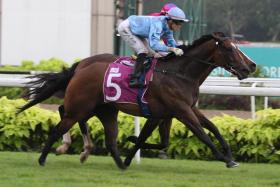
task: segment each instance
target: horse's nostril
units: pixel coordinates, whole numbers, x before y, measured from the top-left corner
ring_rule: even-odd
[[[256,69],[256,64],[251,64],[250,67],[254,72]]]

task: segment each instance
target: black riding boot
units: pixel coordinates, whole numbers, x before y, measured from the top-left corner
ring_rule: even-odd
[[[133,74],[129,75],[131,76],[130,79],[129,86],[133,88],[137,87],[138,88],[144,87],[143,83],[141,83],[139,79],[143,71],[144,67],[144,63],[147,59],[147,54],[145,53],[140,53],[137,58],[136,61],[134,68]]]

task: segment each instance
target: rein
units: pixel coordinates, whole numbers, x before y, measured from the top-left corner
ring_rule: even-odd
[[[168,75],[168,74],[173,75],[179,78],[184,80],[188,80],[188,78],[182,74],[177,72],[168,70],[155,68],[154,71],[154,72],[158,72],[163,74]],[[184,54],[183,56],[192,58],[195,62],[198,62],[212,66],[216,67],[214,68],[218,67],[218,66],[208,61],[204,60],[188,55],[186,55]]]
[[[163,74],[168,75],[168,74],[173,75],[179,78],[185,80],[189,80],[186,78],[187,77],[177,72],[173,71],[168,71],[163,69],[161,70],[156,68],[155,67],[154,72],[158,72]]]
[[[194,62],[198,62],[200,63],[209,65],[215,68],[218,67],[220,67],[209,60],[212,58],[212,56],[208,58],[208,60],[203,60],[189,55],[183,54],[184,57],[188,57],[192,59],[193,59]],[[186,80],[187,78],[183,75],[182,74],[177,72],[164,69],[159,69],[155,68],[154,71],[157,72],[164,74],[169,74],[174,75],[179,78]],[[212,35],[212,37],[215,41],[216,39],[216,46],[218,47],[222,46],[220,47],[224,50],[227,50],[221,45],[219,45],[220,41],[222,43],[226,40],[230,38],[226,37],[225,37],[222,39],[218,38],[218,40],[215,35]],[[233,74],[237,74],[238,73],[234,70],[232,65],[231,64],[227,64],[227,65],[223,67],[225,69]]]
[[[212,62],[200,59],[192,56],[183,54],[183,56],[192,58],[195,62],[199,62],[205,64],[216,67],[217,67],[219,66],[212,63]]]

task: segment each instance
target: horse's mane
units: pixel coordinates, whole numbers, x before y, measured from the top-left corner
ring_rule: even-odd
[[[177,46],[180,48],[185,52],[197,47],[198,46],[199,46],[207,41],[210,41],[208,40],[213,39],[213,36],[210,34],[206,35],[204,35],[198,39],[194,41],[193,42],[192,44],[188,45],[183,45]]]
[[[185,52],[187,52],[192,49],[195,48],[200,45],[207,41],[210,41],[208,40],[213,39],[213,36],[211,34],[205,35],[204,35],[198,39],[194,41],[193,42],[192,44],[188,45],[184,45],[184,44],[177,47],[183,50]],[[174,53],[170,53],[166,56],[161,58],[164,60],[164,61],[169,59],[175,57],[175,54]]]
[[[219,35],[221,37],[225,37],[225,34],[222,32],[214,32],[213,34],[209,34],[201,36],[200,38],[194,41],[193,42],[191,45],[185,45],[177,46],[180,48],[185,52],[194,48],[202,44],[207,41],[209,41],[209,40],[214,38],[213,35]]]
[[[197,47],[198,46],[199,46],[207,41],[208,41],[214,38],[213,35],[214,34],[221,35],[219,36],[225,37],[225,34],[221,32],[214,32],[213,34],[209,34],[201,36],[200,38],[194,41],[193,42],[192,44],[188,45],[184,45],[184,44],[177,47],[183,50],[184,52],[185,53],[186,53],[192,49]],[[176,56],[175,55],[174,53],[170,53],[166,56],[161,58],[165,61]]]

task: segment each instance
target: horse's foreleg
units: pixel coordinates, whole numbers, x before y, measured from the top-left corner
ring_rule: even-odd
[[[46,158],[53,144],[65,133],[73,126],[76,121],[70,118],[63,118],[59,123],[52,131],[49,136],[47,141],[43,149],[38,161],[41,166],[43,166],[45,163]]]
[[[96,116],[99,118],[102,123],[104,127],[105,135],[105,141],[106,147],[111,154],[115,162],[120,169],[126,169],[126,167],[123,163],[122,159],[120,158],[120,154],[117,147],[117,141],[118,129],[117,118],[118,110],[110,106],[107,107],[105,106],[96,112]]]
[[[161,122],[159,126],[159,132],[161,140],[162,149],[166,148],[168,146],[169,142],[170,134],[170,130],[172,123],[172,118],[168,119],[166,119]]]
[[[88,126],[87,123],[83,122],[79,122],[79,126],[82,133],[83,140],[84,144],[83,149],[84,149],[82,153],[81,151],[80,158],[80,162],[83,163],[85,162],[90,154],[91,151],[93,147],[93,144],[91,139],[90,134],[88,130]]]
[[[134,156],[140,147],[143,146],[143,145],[148,137],[150,136],[153,131],[159,124],[159,119],[153,119],[151,118],[146,121],[146,122],[140,133],[134,146],[129,152],[124,162],[125,165],[128,166],[129,166]]]
[[[172,119],[164,119],[159,122],[159,133],[161,141],[159,144],[142,143],[140,146],[141,149],[156,149],[160,150],[166,148],[168,146],[169,142],[170,130],[172,122]],[[138,136],[131,136],[127,138],[127,140],[135,144],[137,141]]]
[[[204,143],[209,147],[217,159],[218,160],[223,161],[228,165],[231,161],[228,157],[224,156],[216,147],[210,138],[204,131],[201,125],[199,120],[196,115],[191,108],[192,107],[184,107],[179,113],[179,110],[176,116],[179,121],[180,121],[187,127]]]
[[[217,127],[209,120],[196,108],[192,109],[198,118],[202,126],[207,129],[214,134],[214,135],[220,143],[226,155],[231,161],[232,162],[228,163],[228,167],[234,167],[239,165],[237,163],[233,161],[232,153],[230,147],[223,137],[220,133]]]

